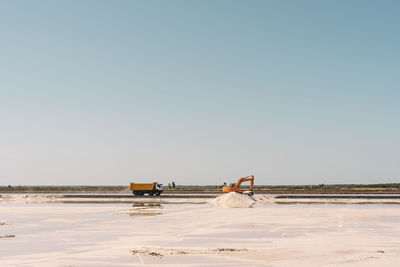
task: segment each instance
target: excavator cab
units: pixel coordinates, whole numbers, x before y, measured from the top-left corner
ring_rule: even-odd
[[[232,183],[228,186],[223,187],[223,192],[233,192],[244,193],[249,195],[253,195],[254,176],[255,175],[251,175],[251,176],[244,177],[239,179],[236,183]],[[242,189],[240,187],[241,183],[248,181],[250,182],[250,190],[248,191],[242,191]]]

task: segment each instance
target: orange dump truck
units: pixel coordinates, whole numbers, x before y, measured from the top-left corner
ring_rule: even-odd
[[[130,188],[135,196],[141,196],[145,194],[149,194],[150,196],[154,195],[159,196],[163,191],[163,185],[158,183],[159,182],[155,182],[151,183],[130,183]]]

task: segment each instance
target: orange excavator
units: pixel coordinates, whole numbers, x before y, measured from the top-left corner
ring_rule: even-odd
[[[251,175],[251,176],[244,177],[239,179],[238,180],[236,183],[232,183],[228,186],[223,187],[223,192],[233,192],[244,193],[249,195],[253,195],[254,176],[255,175]],[[242,191],[240,187],[241,184],[246,181],[250,181],[250,191]]]

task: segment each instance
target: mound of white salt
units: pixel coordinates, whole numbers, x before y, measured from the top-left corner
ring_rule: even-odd
[[[234,192],[230,192],[228,193],[222,194],[216,198],[209,202],[216,206],[228,208],[247,208],[253,206],[256,202],[256,200],[252,197],[248,195]]]

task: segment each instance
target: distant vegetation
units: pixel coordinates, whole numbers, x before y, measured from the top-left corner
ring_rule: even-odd
[[[315,188],[322,188],[320,187],[327,188],[400,188],[400,183],[385,183],[381,184],[331,184],[325,185],[327,184],[311,185],[278,185],[274,186],[268,185],[256,185],[255,188],[285,188],[296,189]]]
[[[329,188],[400,188],[400,183],[384,183],[380,184],[330,184],[308,185],[254,185],[254,188],[282,188],[295,189],[322,188],[320,187]],[[221,188],[225,185],[203,185],[205,186],[197,185],[176,185],[176,188]],[[249,185],[244,185],[244,187],[248,186]]]
[[[9,185],[7,186],[0,186],[0,192],[6,192],[10,193],[15,192],[21,193],[25,192],[27,193],[31,192],[42,193],[46,193],[69,192],[116,192],[120,191],[129,190],[129,186],[19,186],[15,186]]]

